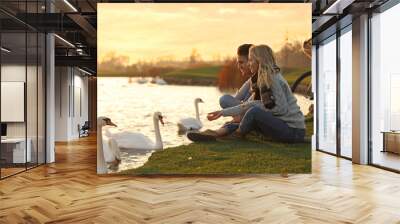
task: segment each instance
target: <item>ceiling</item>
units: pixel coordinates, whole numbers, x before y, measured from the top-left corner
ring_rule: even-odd
[[[45,0],[41,0],[29,2],[22,0],[1,0],[0,5],[0,24],[3,33],[14,33],[13,35],[9,34],[4,38],[10,38],[10,42],[15,41],[15,44],[8,44],[12,47],[18,48],[22,34],[15,34],[26,30],[42,32],[55,32],[58,36],[55,41],[56,47],[56,65],[61,65],[82,66],[96,74],[97,42],[97,3],[120,3],[153,2],[161,3],[170,2],[260,2],[279,3],[286,2],[297,3],[312,2],[313,21],[313,37],[317,36],[322,33],[339,20],[348,14],[354,14],[358,11],[362,11],[369,7],[374,7],[388,1],[386,0],[282,0],[254,0],[250,1],[242,0],[190,0],[173,1],[163,0],[74,0],[47,0],[47,6]],[[15,39],[10,36],[16,36]]]

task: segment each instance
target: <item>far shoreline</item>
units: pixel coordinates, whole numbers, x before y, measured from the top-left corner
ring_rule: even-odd
[[[167,82],[167,85],[189,86],[202,86],[215,87],[221,90],[222,91],[234,92],[235,90],[230,88],[224,89],[222,89],[218,88],[218,80],[216,79],[204,78],[196,78],[168,77],[163,76],[159,77],[161,78]],[[142,78],[156,78],[153,76],[143,76],[123,75],[98,75],[99,78],[133,78],[137,79]],[[296,94],[307,97],[306,96],[305,91],[307,91],[307,86],[303,84],[300,84],[297,88],[301,89],[298,93],[297,91]]]

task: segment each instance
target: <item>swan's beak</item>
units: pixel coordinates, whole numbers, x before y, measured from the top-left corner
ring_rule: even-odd
[[[160,115],[159,117],[160,123],[164,126],[163,116]]]
[[[118,127],[116,124],[111,121],[106,124],[109,126]]]
[[[204,103],[204,102],[201,98],[199,101],[200,103]]]

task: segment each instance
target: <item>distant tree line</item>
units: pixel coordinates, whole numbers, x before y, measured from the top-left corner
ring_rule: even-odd
[[[303,50],[303,43],[299,41],[293,42],[288,42],[277,52],[275,52],[275,56],[279,67],[287,69],[300,68],[311,68],[311,61],[306,55]],[[225,60],[221,70],[218,75],[218,88],[222,90],[231,89],[235,89],[239,88],[247,80],[242,77],[236,63],[236,58],[234,57]]]
[[[98,74],[101,76],[127,76],[150,77],[155,77],[165,73],[181,69],[190,68],[195,68],[205,66],[213,65],[223,63],[220,61],[203,61],[201,56],[199,52],[194,48],[186,59],[179,61],[172,58],[174,57],[161,57],[154,61],[140,61],[134,64],[128,64],[129,60],[128,56],[121,56],[114,53],[111,53],[104,58],[98,65]]]
[[[287,42],[279,51],[275,53],[275,55],[277,62],[280,67],[291,68],[302,68],[311,67],[311,61],[304,52],[303,47],[303,43],[299,41],[295,41],[293,42]]]
[[[212,65],[221,65],[221,69],[216,78],[216,82],[218,87],[222,90],[239,88],[245,80],[241,75],[236,64],[236,57],[228,57],[223,60],[218,59],[218,61],[203,61],[201,55],[196,49],[193,49],[186,59],[180,61],[176,60],[172,57],[167,57],[159,58],[155,61],[140,61],[134,64],[129,64],[129,58],[126,56],[121,56],[114,53],[109,55],[98,64],[99,76],[129,76],[152,77],[159,76],[166,73],[187,68],[194,68]],[[281,68],[311,68],[311,60],[306,55],[303,50],[303,43],[299,41],[295,41],[293,42],[287,42],[279,51],[275,52],[276,59],[278,64]]]
[[[151,62],[139,62],[135,64],[128,64],[124,63],[127,61],[127,57],[123,56],[114,55],[110,55],[110,56],[98,64],[99,70],[99,76],[127,76],[154,77],[159,75],[165,73],[175,70],[179,66],[171,64],[167,64]]]

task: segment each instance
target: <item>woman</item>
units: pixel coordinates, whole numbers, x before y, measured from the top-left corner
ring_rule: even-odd
[[[209,113],[207,117],[210,121],[217,119],[222,116],[242,116],[237,133],[243,136],[253,130],[259,131],[265,136],[270,137],[276,140],[284,142],[303,142],[305,134],[305,128],[304,117],[290,88],[287,82],[283,77],[276,63],[273,52],[269,46],[265,45],[259,45],[250,47],[249,56],[249,64],[251,72],[257,75],[252,84],[253,92],[253,100],[240,104],[240,105]]]

